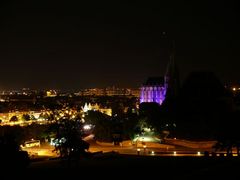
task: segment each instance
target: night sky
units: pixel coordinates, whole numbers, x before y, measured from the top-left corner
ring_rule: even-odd
[[[92,87],[103,87],[115,85],[122,87],[138,87],[150,76],[159,76],[164,75],[169,57],[171,42],[175,41],[176,60],[180,71],[182,81],[190,71],[203,70],[213,71],[224,82],[240,82],[240,31],[239,6],[236,1],[220,1],[204,3],[200,1],[187,2],[183,1],[177,3],[172,1],[154,3],[139,1],[129,4],[123,2],[83,1],[74,2],[68,1],[15,1],[9,0],[0,2],[0,60],[1,64],[0,77],[0,89],[14,89],[26,87],[41,89],[47,88],[70,89],[76,89]]]

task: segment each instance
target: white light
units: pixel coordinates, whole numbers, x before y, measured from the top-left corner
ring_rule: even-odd
[[[174,151],[174,155],[178,154],[176,153],[178,152]]]
[[[151,151],[151,154],[154,155],[156,153],[153,151]]]
[[[140,149],[138,147],[137,151],[140,152]]]
[[[197,152],[197,156],[198,154],[200,157],[201,153],[202,152]]]
[[[85,130],[90,130],[91,128],[91,126],[89,125],[84,125],[83,128]]]

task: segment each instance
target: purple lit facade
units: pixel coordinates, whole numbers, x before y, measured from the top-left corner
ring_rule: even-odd
[[[140,102],[140,103],[147,102],[155,102],[161,105],[165,99],[166,93],[166,86],[164,82],[164,78],[149,78],[145,84],[141,87]]]
[[[164,101],[166,97],[167,92],[168,94],[168,98],[170,95],[173,99],[173,97],[177,97],[177,95],[179,91],[180,85],[178,71],[174,58],[174,51],[173,51],[170,57],[170,59],[165,76],[163,77],[151,77],[147,79],[146,83],[142,85],[141,89],[140,98],[140,103],[147,102],[155,102],[161,105]]]

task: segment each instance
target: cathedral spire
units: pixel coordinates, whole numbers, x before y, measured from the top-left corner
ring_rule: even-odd
[[[177,65],[175,59],[175,41],[173,41],[172,44],[170,55],[170,59],[168,64],[165,76],[165,83],[166,93],[166,97],[170,97],[173,98],[177,96],[179,92],[180,87],[179,74]]]

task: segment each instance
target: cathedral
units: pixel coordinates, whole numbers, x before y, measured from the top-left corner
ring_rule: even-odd
[[[164,77],[151,77],[147,79],[146,83],[143,84],[141,88],[140,97],[140,103],[147,102],[153,102],[157,103],[161,105],[167,97],[176,97],[180,87],[178,71],[174,60],[174,56],[173,53],[170,57],[170,61],[168,65],[166,73]]]
[[[140,103],[147,102],[155,102],[161,105],[165,99],[166,93],[166,88],[165,84],[164,79],[163,77],[151,77],[147,79],[146,84],[145,82],[141,88],[140,101]]]

